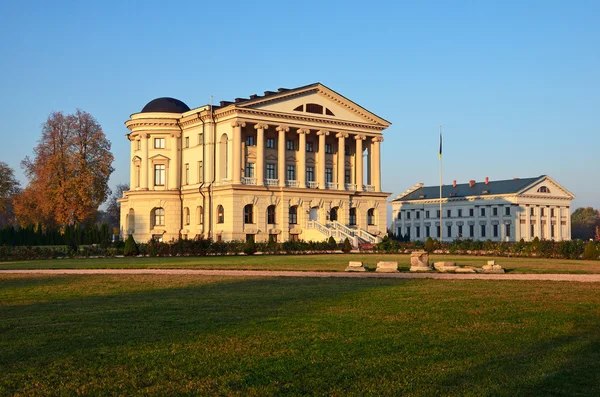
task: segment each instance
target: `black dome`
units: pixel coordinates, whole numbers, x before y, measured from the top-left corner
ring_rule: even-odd
[[[158,98],[151,101],[142,109],[141,113],[155,112],[172,113],[183,113],[189,111],[190,109],[185,103],[179,100],[172,98],[166,97]]]

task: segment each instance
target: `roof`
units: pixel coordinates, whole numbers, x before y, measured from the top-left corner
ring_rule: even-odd
[[[547,176],[542,174],[542,176],[529,178],[517,178],[508,180],[490,181],[487,184],[482,181],[476,182],[471,188],[468,183],[454,185],[448,185],[442,186],[442,198],[449,198],[479,196],[489,194],[499,195],[506,194],[514,194],[519,192],[530,185]],[[417,200],[438,199],[440,195],[439,189],[439,185],[435,186],[422,186],[412,191],[393,200],[391,202]]]
[[[160,98],[157,98],[147,103],[141,111],[141,113],[157,112],[164,113],[183,113],[189,111],[190,109],[185,103],[177,99],[168,97],[164,97]]]

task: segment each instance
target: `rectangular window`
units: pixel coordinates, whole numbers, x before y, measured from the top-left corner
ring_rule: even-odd
[[[189,184],[189,164],[185,164],[185,183],[186,185]]]
[[[470,208],[472,209],[469,209],[469,216],[472,217],[474,216],[474,209]]]
[[[328,154],[333,154],[333,149],[332,144],[325,144],[325,153]]]
[[[498,237],[498,225],[493,225],[493,237]]]
[[[200,145],[204,144],[203,133],[202,135],[201,133],[197,135],[197,144]]]
[[[405,238],[410,241],[410,227],[407,227],[406,230]]]
[[[403,211],[399,211],[398,214],[398,219],[402,219],[402,217]]]
[[[293,140],[287,140],[286,143],[286,149],[289,150],[295,150],[295,141]]]
[[[251,178],[254,177],[254,163],[248,163],[250,162],[246,163],[245,172],[245,177]]]
[[[266,165],[266,179],[276,179],[276,164],[268,163]]]
[[[348,156],[350,155],[350,146],[348,145],[344,145],[344,147],[345,155]]]
[[[452,228],[451,226],[447,226],[447,237],[450,237],[448,238],[452,237]]]
[[[495,216],[498,216],[498,208],[496,207],[495,206],[492,210],[493,214],[491,215]]]
[[[158,164],[154,166],[154,185],[157,186],[164,186],[165,182],[165,165],[163,164]]]
[[[406,218],[407,220],[411,219],[411,212],[409,211],[408,210],[406,214]]]
[[[277,234],[269,234],[269,243],[276,243],[277,241]]]
[[[506,224],[505,227],[505,231],[506,237],[510,237],[511,233],[510,235],[510,231],[511,229],[510,224]]]
[[[463,226],[462,225],[458,225],[458,237],[461,238],[462,238],[463,228]]]
[[[532,208],[530,208],[530,216],[534,216],[535,214],[535,210],[532,206]]]
[[[534,237],[535,233],[535,224],[531,224],[530,227],[530,237]]]
[[[430,237],[430,226],[426,226],[425,229],[426,233],[426,237]]]
[[[154,138],[154,148],[157,149],[164,149],[165,147],[165,138]]]
[[[331,168],[326,168],[325,171],[325,181],[331,183],[333,182],[333,169]]]
[[[290,181],[294,181],[296,180],[295,167],[294,165],[288,165],[287,167],[286,180]]]
[[[298,242],[299,240],[299,234],[290,234],[290,241],[294,242]]]
[[[449,210],[451,209],[447,210],[447,217],[450,218],[451,216],[451,210]]]
[[[549,237],[554,238],[555,236],[555,224],[551,224],[551,236]]]
[[[437,237],[440,238],[441,238],[441,228],[440,226],[436,226]]]
[[[418,226],[416,226],[416,238],[420,238],[420,227]]]
[[[269,148],[275,148],[275,139],[273,138],[267,138],[266,141],[266,147]]]
[[[416,219],[420,219],[420,212],[418,209],[415,214],[416,218]]]
[[[469,225],[469,237],[473,238],[474,236],[474,225]]]
[[[545,216],[545,212],[543,207],[541,207],[540,210],[540,216]]]
[[[185,148],[189,148],[189,137],[185,137]]]
[[[485,215],[485,208],[480,208],[480,216],[484,217]]]
[[[141,150],[141,140],[136,141],[137,143],[137,150]]]
[[[510,206],[506,206],[505,209],[505,214],[506,216],[510,216],[511,212],[510,210]]]
[[[458,209],[458,216],[459,218],[462,217],[462,209]]]
[[[246,146],[255,146],[255,141],[254,136],[247,136],[246,139]]]
[[[555,215],[555,210],[553,207],[550,211],[550,212],[551,215],[549,216],[554,217]]]
[[[486,225],[480,225],[481,233],[481,238],[486,237]]]
[[[314,167],[306,167],[306,181],[314,181]]]
[[[199,183],[203,182],[204,178],[203,171],[203,163],[202,161],[198,161],[198,171],[197,182]]]
[[[438,210],[436,211],[437,217],[438,218],[440,218],[440,210]]]
[[[306,142],[306,150],[307,152],[311,152],[315,151],[313,149],[313,142]]]
[[[425,218],[429,219],[430,217],[430,211],[426,210],[428,211],[425,211]],[[429,237],[428,235],[427,237]]]
[[[350,169],[345,169],[344,175],[344,179],[345,183],[351,184],[351,178]]]

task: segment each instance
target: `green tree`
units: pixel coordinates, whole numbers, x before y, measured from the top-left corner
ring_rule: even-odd
[[[12,213],[12,199],[19,191],[19,182],[15,178],[13,169],[3,162],[0,162],[0,217],[5,218],[10,218]]]
[[[348,253],[352,250],[352,246],[348,238],[346,238],[343,243],[342,251],[347,254]]]
[[[598,252],[598,248],[595,243],[590,241],[586,244],[582,257],[582,259],[589,260],[593,260],[598,259],[599,254]]]
[[[586,240],[594,238],[595,228],[600,225],[600,215],[599,211],[591,207],[584,208],[579,208],[575,210],[571,216],[571,230],[573,239],[581,239]]]
[[[424,245],[424,250],[429,253],[433,252],[435,248],[434,242],[432,238],[430,237],[428,237]]]
[[[138,255],[139,250],[137,245],[132,235],[129,235],[125,243],[124,250],[124,255],[127,256],[134,256]]]

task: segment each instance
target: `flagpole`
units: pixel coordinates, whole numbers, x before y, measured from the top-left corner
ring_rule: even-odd
[[[440,173],[440,187],[439,194],[440,200],[439,204],[440,212],[440,231],[439,235],[440,239],[440,242],[443,242],[443,221],[442,200],[442,125],[440,125],[440,146],[439,151]]]

